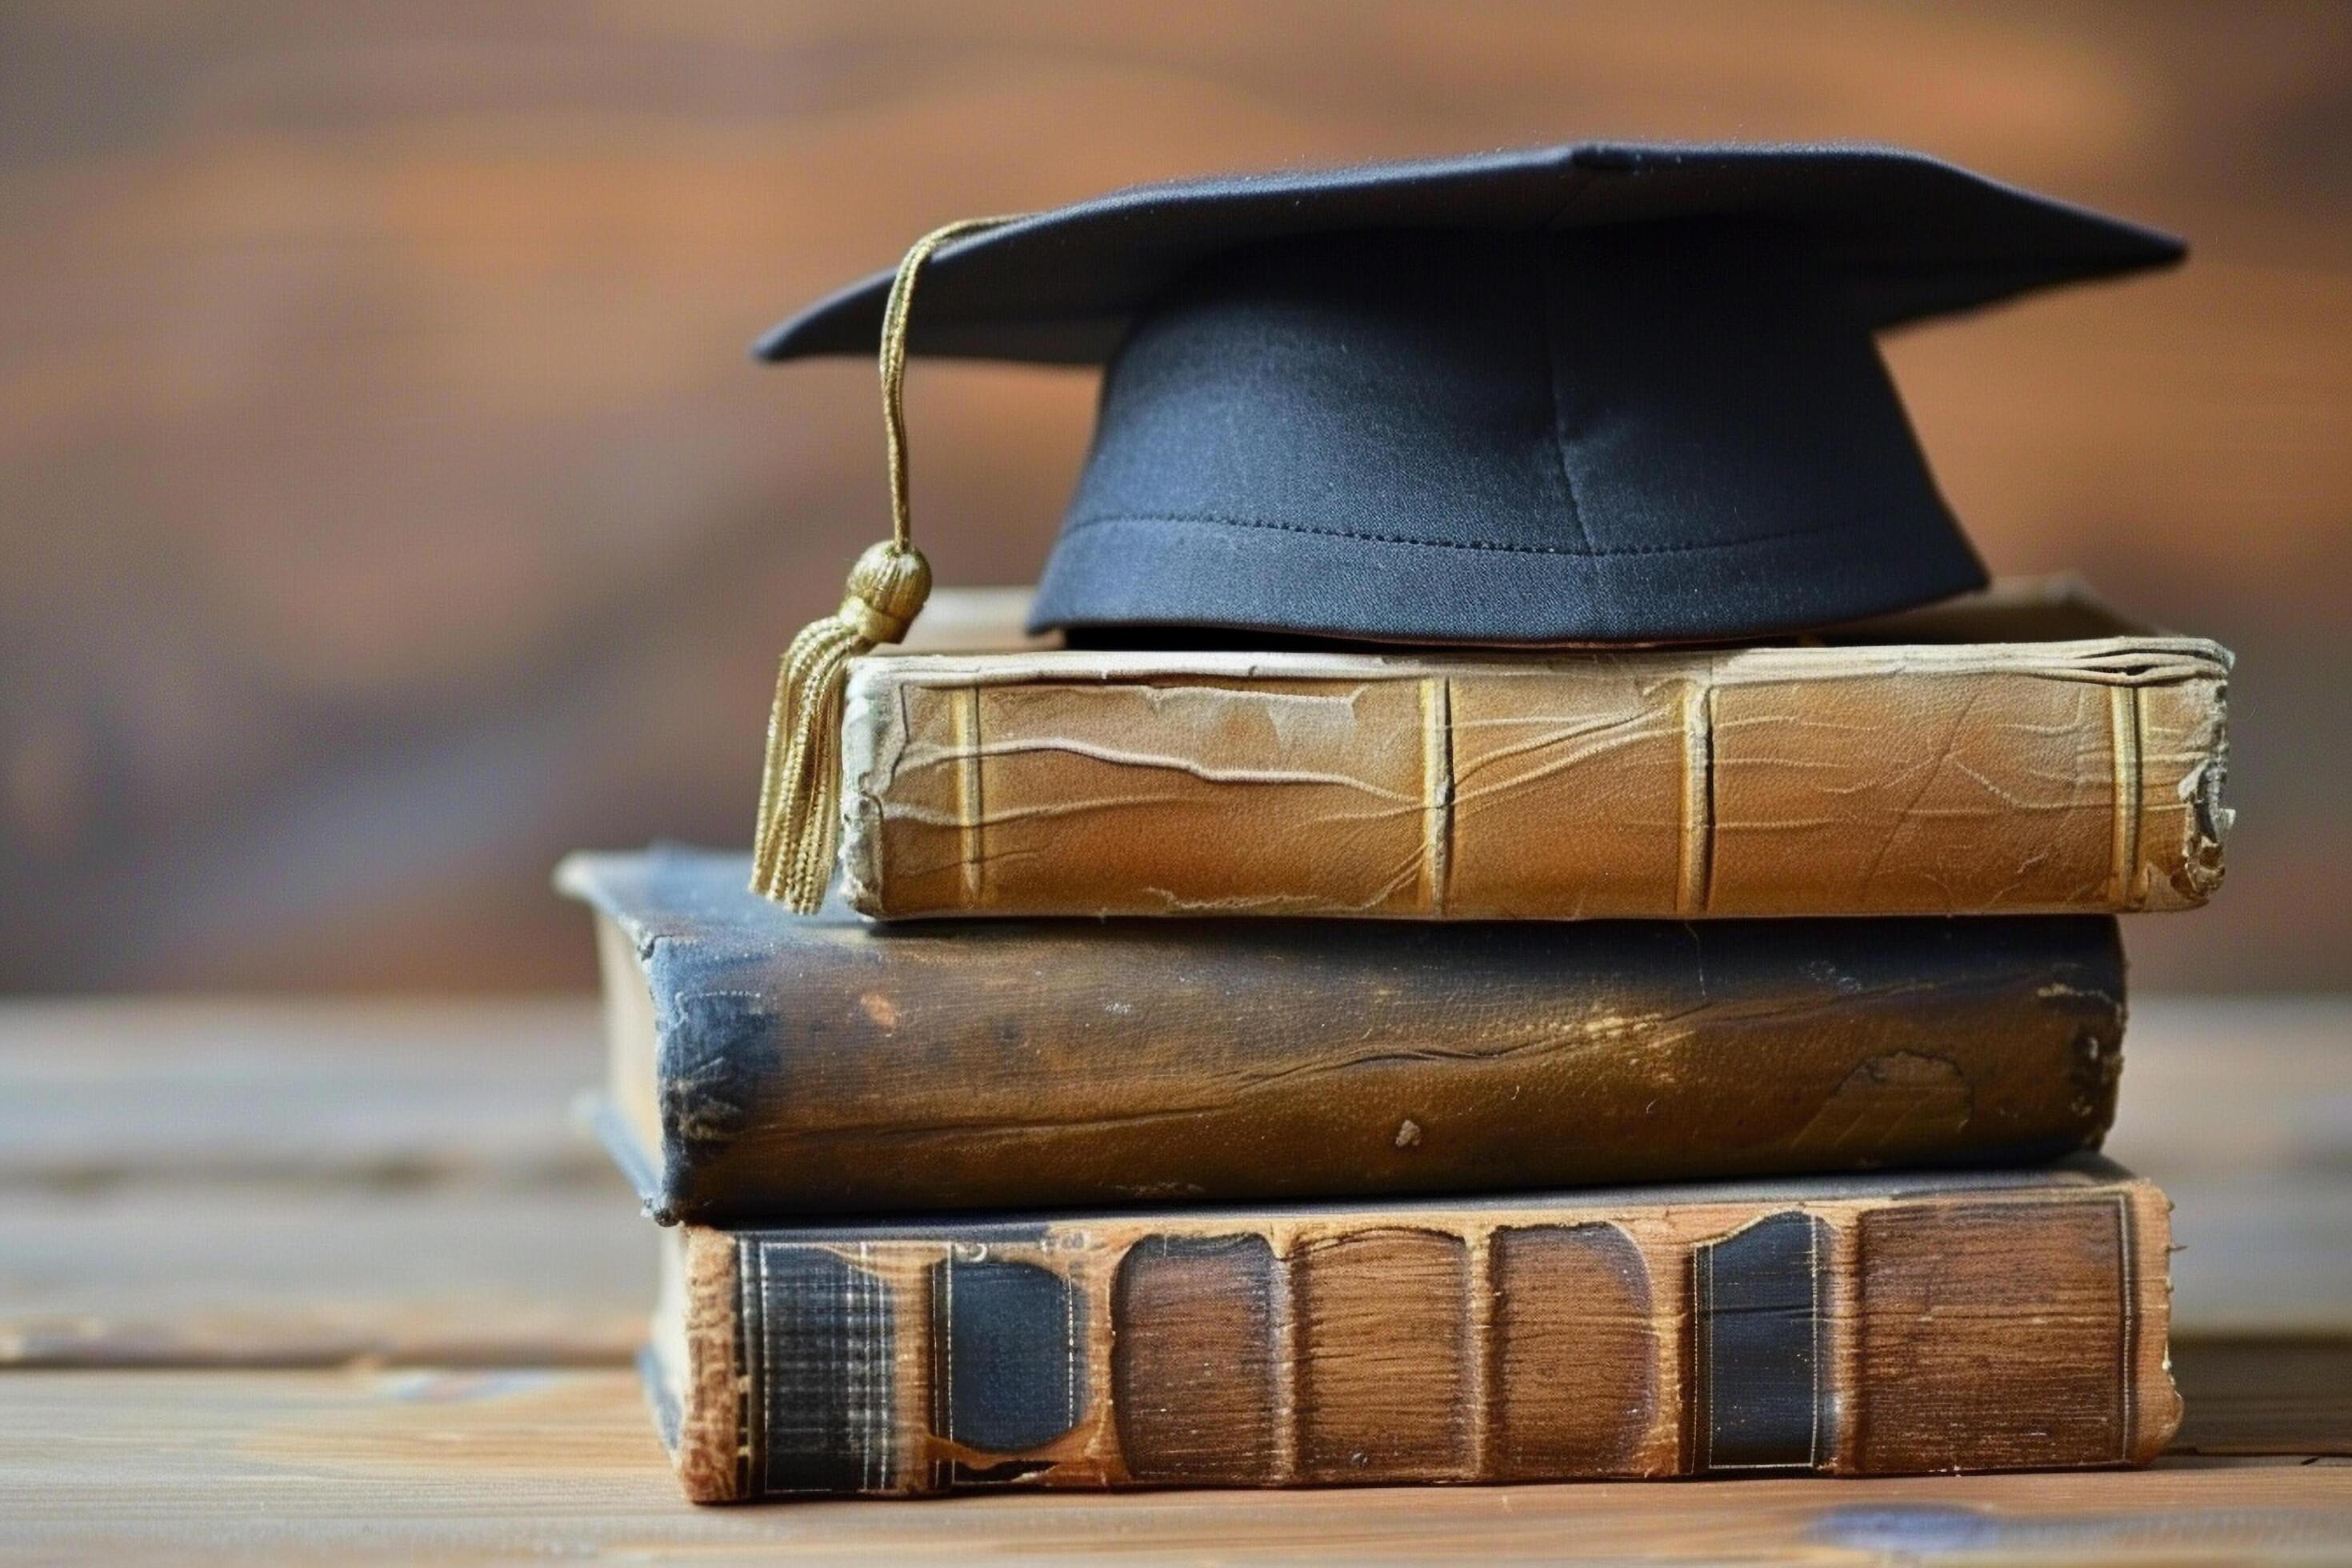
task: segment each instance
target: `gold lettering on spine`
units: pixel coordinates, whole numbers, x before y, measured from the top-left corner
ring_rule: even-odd
[[[1450,681],[1443,678],[1426,678],[1420,684],[1423,747],[1423,900],[1429,915],[1441,916],[1446,912],[1451,871],[1454,808],[1454,794]]]
[[[2140,688],[2125,685],[2108,688],[2113,763],[2114,814],[2113,851],[2109,901],[2117,910],[2136,909],[2142,900],[2137,884],[2142,786],[2142,725]]]
[[[984,908],[985,871],[983,829],[982,747],[981,738],[980,689],[974,685],[955,690],[951,710],[953,743],[960,764],[958,772],[958,816],[961,894],[966,909]]]
[[[1678,914],[1697,915],[1706,912],[1711,891],[1711,868],[1714,835],[1713,769],[1713,686],[1710,680],[1697,679],[1685,684],[1682,710],[1684,737],[1681,855],[1676,905]]]

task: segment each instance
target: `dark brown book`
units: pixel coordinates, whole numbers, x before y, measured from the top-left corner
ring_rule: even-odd
[[[2053,1169],[1553,1194],[1454,1203],[1102,1215],[1019,1222],[928,1220],[870,1226],[672,1231],[669,1279],[646,1366],[687,1493],[701,1502],[835,1494],[901,1495],[969,1489],[1500,1481],[1814,1471],[1854,1474],[2107,1466],[2147,1462],[2177,1428],[2181,1406],[2167,1369],[2168,1204],[2155,1187],[2093,1157]]]
[[[1462,1192],[2050,1158],[2097,1142],[2112,1114],[2123,1024],[2123,963],[2114,921],[2102,917],[1671,922],[967,921],[875,928],[842,913],[801,918],[748,891],[744,858],[662,848],[641,855],[574,857],[558,879],[600,911],[613,1042],[605,1132],[658,1218],[759,1222],[787,1215],[1036,1208]]]

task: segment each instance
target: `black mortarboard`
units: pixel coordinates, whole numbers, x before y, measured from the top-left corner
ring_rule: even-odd
[[[1861,147],[1589,145],[1139,187],[947,243],[928,263],[907,343],[915,353],[1107,365],[1097,437],[1035,602],[1039,629],[1163,626],[1476,644],[1714,639],[1802,629],[1912,605],[1980,584],[1984,574],[1935,488],[1871,337],[1874,330],[2059,283],[2158,267],[2184,254],[2178,240],[1896,150]],[[833,296],[775,329],[758,346],[767,359],[875,351],[891,279],[886,273]]]

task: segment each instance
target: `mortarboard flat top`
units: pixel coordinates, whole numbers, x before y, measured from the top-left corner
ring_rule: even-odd
[[[1039,628],[1176,626],[1457,644],[1708,640],[1797,630],[1902,607],[1980,584],[1984,573],[1937,494],[1871,339],[1873,331],[2050,286],[2166,265],[2184,254],[2178,240],[1897,150],[1867,147],[1580,145],[1318,173],[1286,173],[1138,187],[950,242],[926,267],[908,342],[916,353],[1108,365],[1097,437],[1034,612]],[[887,274],[837,293],[769,332],[757,350],[767,360],[875,350]]]

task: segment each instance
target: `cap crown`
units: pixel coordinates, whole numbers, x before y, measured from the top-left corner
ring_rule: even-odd
[[[2052,284],[2161,265],[2183,254],[2173,239],[1888,148],[1608,146],[1548,148],[1443,161],[1146,186],[1022,220],[943,247],[929,266],[908,341],[913,352],[1107,364],[1097,437],[1041,586],[1034,624],[1077,632],[1147,626],[1465,644],[1703,640],[1798,630],[1916,604],[1980,584],[1984,573],[1936,489],[1871,336],[1874,329]],[[887,279],[877,278],[811,308],[762,340],[766,358],[873,348]]]
[[[1983,574],[1936,491],[1867,329],[1843,291],[1787,237],[1751,225],[1698,222],[1563,236],[1346,235],[1261,246],[1198,268],[1141,314],[1107,372],[1097,436],[1034,612],[1041,626],[1174,624],[1416,641],[1522,642],[1696,639],[1857,616],[1977,585]]]

